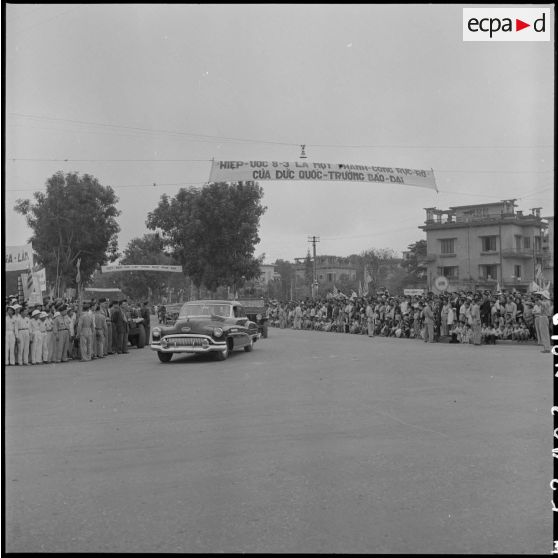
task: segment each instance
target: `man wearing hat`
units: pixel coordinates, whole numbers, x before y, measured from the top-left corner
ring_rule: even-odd
[[[427,299],[424,307],[422,313],[424,320],[425,330],[425,334],[424,341],[432,343],[434,342],[434,314],[431,307],[431,303],[429,299]]]
[[[110,313],[108,307],[108,302],[105,297],[101,297],[99,300],[101,311],[105,319],[106,327],[106,332],[105,339],[103,347],[103,356],[107,356],[109,354],[113,354],[112,347],[112,322],[110,318]]]
[[[30,320],[27,314],[27,307],[23,306],[21,310],[20,314],[17,318],[17,325],[18,355],[18,361],[20,365],[29,365],[29,351],[30,345],[29,324]]]
[[[148,301],[145,301],[139,315],[143,318],[143,324],[146,334],[146,343],[149,344],[150,340],[150,316],[149,305]]]
[[[5,340],[6,344],[5,353],[5,366],[14,365],[16,364],[15,355],[16,329],[15,310],[13,306],[8,306],[6,310],[5,329]]]
[[[67,304],[62,304],[59,308],[58,312],[55,315],[53,322],[53,334],[55,339],[56,345],[54,360],[55,363],[66,362],[69,360],[67,356],[69,348],[69,320],[67,316]]]
[[[38,317],[40,313],[40,310],[34,309],[31,314],[31,318],[29,323],[30,345],[30,358],[31,364],[42,364],[42,338],[40,330]]]
[[[542,353],[550,353],[550,347],[549,321],[551,314],[551,307],[549,297],[546,292],[536,294],[538,300],[535,306],[538,310],[537,312],[533,311],[535,315],[535,325],[537,333],[538,343],[543,345]]]

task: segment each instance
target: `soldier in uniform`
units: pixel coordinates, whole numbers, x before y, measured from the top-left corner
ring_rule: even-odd
[[[92,357],[92,348],[93,342],[92,342],[95,331],[95,325],[94,318],[89,311],[89,305],[84,303],[77,325],[77,330],[76,332],[80,340],[81,361],[90,361]]]
[[[18,361],[20,365],[29,365],[30,334],[29,336],[29,318],[27,315],[27,307],[22,307],[19,317],[17,319],[17,327],[18,351]]]
[[[70,324],[69,319],[67,316],[67,310],[68,308],[66,304],[62,304],[59,308],[58,312],[55,312],[53,323],[53,332],[56,345],[54,359],[54,363],[66,362],[69,360],[67,356],[69,347],[69,328]]]
[[[5,328],[5,340],[6,344],[5,355],[5,365],[7,366],[16,364],[15,355],[16,328],[15,311],[14,306],[8,306],[6,311]]]
[[[107,335],[107,328],[105,316],[101,309],[101,305],[97,305],[95,309],[94,320],[96,341],[95,345],[96,355],[97,358],[104,358],[105,354],[105,346]]]
[[[105,318],[105,322],[107,327],[105,337],[103,348],[103,355],[106,356],[109,354],[113,354],[112,345],[113,347],[112,336],[112,322],[110,318],[110,313],[108,307],[108,303],[107,299],[103,297],[99,299],[100,306],[101,312]]]
[[[30,346],[31,355],[30,356],[31,364],[42,364],[42,335],[40,329],[40,323],[38,317],[40,313],[38,309],[33,310],[29,324],[29,332],[31,341]]]
[[[46,331],[45,335],[45,339],[43,343],[43,362],[48,363],[52,362],[54,358],[55,352],[55,339],[53,331],[54,310],[53,306],[51,306],[46,316],[45,323]]]

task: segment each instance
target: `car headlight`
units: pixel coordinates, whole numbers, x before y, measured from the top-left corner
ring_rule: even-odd
[[[217,327],[213,329],[213,333],[214,337],[221,337],[223,334],[223,329],[219,327]]]

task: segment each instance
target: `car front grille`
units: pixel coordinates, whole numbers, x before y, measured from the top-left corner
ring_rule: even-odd
[[[208,344],[207,339],[186,337],[166,337],[167,344],[167,346],[172,347],[201,347]]]

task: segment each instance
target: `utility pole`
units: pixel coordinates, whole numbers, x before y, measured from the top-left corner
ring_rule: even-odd
[[[313,244],[313,284],[312,288],[313,298],[315,298],[317,294],[317,289],[318,283],[317,279],[316,258],[316,243],[320,241],[319,237],[313,236],[311,237],[309,236],[307,241]]]

